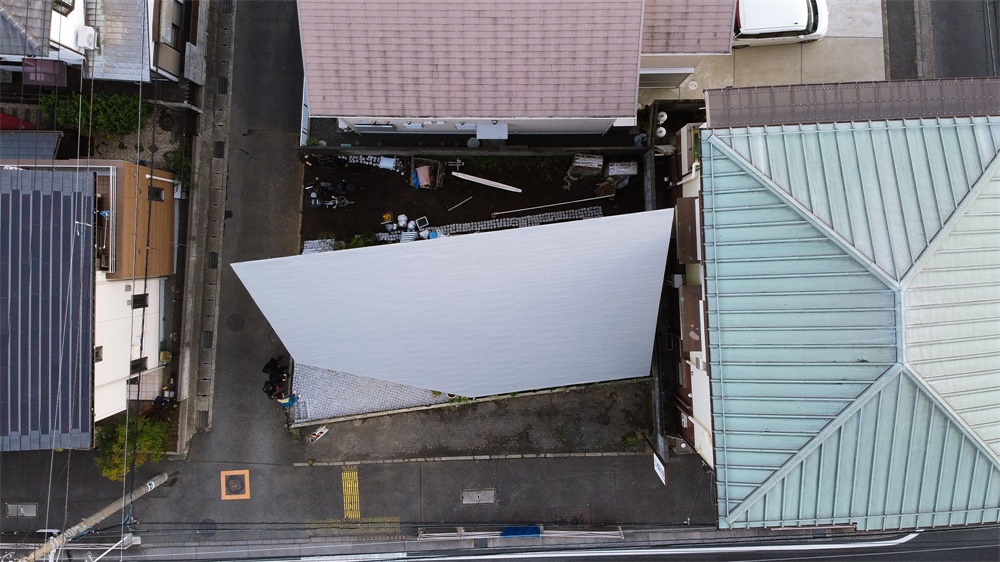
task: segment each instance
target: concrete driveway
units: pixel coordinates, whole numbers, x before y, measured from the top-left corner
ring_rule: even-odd
[[[677,88],[639,90],[639,105],[646,105],[655,100],[703,99],[705,90],[729,87],[743,87],[838,82],[882,80],[886,79],[881,0],[829,0],[830,25],[827,37],[814,43],[747,47],[735,49],[731,55],[707,55],[695,68],[695,72]]]

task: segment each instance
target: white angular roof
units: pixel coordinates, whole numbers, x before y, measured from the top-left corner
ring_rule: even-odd
[[[294,359],[319,368],[466,396],[483,396],[648,375],[673,218],[672,209],[400,244],[233,264],[234,269]]]

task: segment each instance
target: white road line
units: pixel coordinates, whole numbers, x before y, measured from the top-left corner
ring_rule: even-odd
[[[445,561],[480,560],[497,558],[516,559],[606,557],[631,557],[657,555],[677,555],[760,552],[846,550],[851,549],[873,549],[891,547],[906,543],[918,536],[920,532],[914,532],[900,538],[886,541],[852,542],[829,544],[794,544],[747,546],[673,548],[661,548],[616,550],[612,549],[600,550],[569,550],[544,552],[476,555],[449,556],[430,558],[419,558],[423,561]]]

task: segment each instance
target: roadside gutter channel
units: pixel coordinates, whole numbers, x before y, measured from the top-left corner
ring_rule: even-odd
[[[181,336],[178,395],[181,411],[178,430],[178,453],[186,456],[192,435],[197,431],[212,427],[212,412],[221,271],[217,266],[222,251],[228,158],[226,145],[229,129],[231,96],[217,88],[219,77],[231,77],[233,66],[233,40],[236,3],[232,0],[210,3],[209,46],[206,50],[206,81],[202,96],[204,110],[199,123],[199,130],[193,141],[193,152],[196,156],[193,165],[194,186],[190,189],[189,228]]]

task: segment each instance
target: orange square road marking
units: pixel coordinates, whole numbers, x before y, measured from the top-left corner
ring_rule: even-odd
[[[249,470],[231,470],[220,472],[221,500],[229,500],[250,499],[250,493]]]

